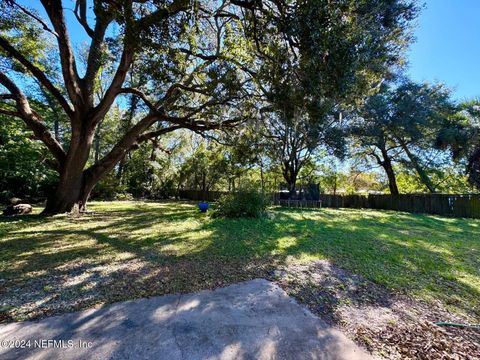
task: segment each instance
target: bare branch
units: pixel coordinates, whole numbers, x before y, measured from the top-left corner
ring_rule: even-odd
[[[83,102],[80,84],[80,80],[77,69],[73,50],[71,46],[65,19],[61,0],[41,0],[42,3],[57,34],[57,41],[59,49],[63,77],[65,85],[71,101],[75,107],[80,106]]]
[[[31,17],[41,24],[43,29],[58,38],[58,34],[47,25],[47,23],[26,8],[14,1],[12,1],[12,5],[13,4],[19,8],[19,9],[27,15]]]
[[[151,111],[155,112],[158,110],[155,106],[148,98],[143,92],[136,88],[123,88],[118,91],[119,94],[122,93],[128,94],[127,93],[133,94],[137,96],[143,100],[145,104],[149,107]]]
[[[88,35],[93,39],[95,35],[94,32],[87,22],[86,11],[86,0],[77,0],[77,1],[75,5],[74,11],[73,11],[78,21],[82,26],[85,30]]]

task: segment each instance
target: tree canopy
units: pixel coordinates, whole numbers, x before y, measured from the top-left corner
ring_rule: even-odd
[[[381,166],[387,175],[390,193],[399,193],[396,175],[404,172],[403,180],[413,176],[431,193],[442,189],[443,173],[457,174],[458,164],[451,162],[447,152],[452,151],[455,160],[464,161],[472,184],[477,184],[479,158],[475,106],[455,106],[444,86],[392,80],[405,63],[405,51],[412,40],[411,25],[418,13],[418,4],[412,0],[338,0],[237,0],[213,1],[207,0],[123,1],[77,0],[70,14],[61,0],[42,0],[35,9],[9,0],[0,4],[0,111],[2,120],[0,152],[7,154],[2,164],[13,170],[1,180],[7,188],[15,176],[25,178],[25,192],[49,195],[44,213],[48,215],[68,211],[77,203],[82,210],[90,195],[113,194],[112,188],[142,196],[165,196],[175,188],[186,187],[208,190],[222,187],[232,190],[238,187],[239,179],[245,177],[265,188],[285,183],[290,192],[295,192],[297,181],[315,181],[320,162],[327,154],[356,161],[358,157]],[[73,22],[85,40],[80,43],[72,41]],[[13,158],[22,159],[24,169],[10,165]],[[332,173],[328,182],[335,184],[340,177]],[[364,176],[364,183],[371,182],[376,176]],[[41,161],[34,164],[28,163],[33,156]]]

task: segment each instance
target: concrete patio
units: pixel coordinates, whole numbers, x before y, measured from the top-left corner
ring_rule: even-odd
[[[13,323],[0,326],[0,359],[8,359],[197,359],[343,359],[347,360],[370,359],[368,355],[340,332],[332,328],[298,304],[276,285],[263,279],[258,279],[215,290],[183,295],[169,295],[120,303],[44,319],[38,322]]]

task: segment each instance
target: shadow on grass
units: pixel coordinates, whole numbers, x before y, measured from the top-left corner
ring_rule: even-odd
[[[342,267],[390,289],[427,298],[440,300],[444,304],[479,317],[480,230],[478,221],[365,210],[334,210],[308,211],[276,209],[274,219],[211,219],[198,212],[192,204],[158,203],[135,204],[109,209],[77,219],[28,216],[0,220],[2,254],[1,277],[7,280],[0,289],[3,295],[17,310],[17,318],[31,318],[61,311],[78,309],[99,302],[110,302],[160,294],[189,292],[259,277],[269,277],[275,267],[286,264],[291,258],[302,260],[325,258]]]
[[[153,299],[142,299],[136,302],[121,303],[66,315],[28,324],[11,324],[1,328],[0,340],[20,339],[33,342],[39,339],[51,339],[85,343],[90,343],[92,347],[54,347],[33,349],[29,346],[7,347],[0,348],[1,359],[46,358],[86,359],[91,357],[114,359],[154,358],[183,359],[193,358],[236,359],[264,359],[268,358],[315,359],[319,356],[338,359],[343,358],[355,359],[366,358],[340,332],[306,315],[302,309],[284,297],[282,292],[270,283],[260,280],[241,284],[213,292],[205,292],[182,296],[174,295]]]

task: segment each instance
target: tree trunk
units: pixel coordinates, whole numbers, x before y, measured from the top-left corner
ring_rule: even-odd
[[[54,193],[48,198],[46,206],[41,215],[46,215],[48,216],[68,212],[77,204],[81,211],[85,210],[86,203],[90,194],[91,190],[87,188],[84,174],[82,172],[74,176],[64,177],[59,183]]]
[[[78,204],[80,210],[84,210],[91,191],[98,180],[94,181],[88,176],[84,170],[89,156],[90,150],[92,146],[94,130],[90,130],[82,129],[77,136],[72,137],[68,154],[65,162],[60,169],[60,178],[56,189],[49,197],[45,208],[41,214],[48,216],[71,211],[75,204]]]
[[[406,144],[402,141],[401,140],[401,145],[406,154],[410,160],[412,164],[420,178],[421,182],[425,185],[430,193],[435,193],[436,191],[435,187],[427,174],[420,164],[418,159],[410,150]]]
[[[396,181],[396,177],[390,159],[385,159],[387,160],[384,160],[382,165],[387,175],[388,179],[389,186],[390,192],[393,195],[398,195],[399,193],[398,187]]]
[[[467,169],[468,177],[469,182],[479,190],[480,190],[480,147],[477,147],[471,156],[470,155],[469,161],[467,165]]]
[[[282,171],[285,182],[286,182],[289,193],[289,197],[295,196],[296,194],[296,184],[298,172],[298,169],[297,169],[292,165],[288,162],[286,160],[283,164],[283,171]]]
[[[398,187],[396,181],[396,176],[392,165],[392,161],[388,153],[387,149],[379,146],[379,149],[381,153],[382,157],[381,157],[374,152],[371,153],[372,156],[374,156],[380,166],[384,169],[388,179],[389,190],[392,195],[398,195],[399,193]]]
[[[293,173],[295,172],[288,172],[288,176],[284,176],[290,196],[291,197],[296,195],[296,174]]]
[[[66,159],[62,161],[59,169],[60,175],[59,183],[55,192],[51,195],[47,201],[47,205],[43,213],[45,215],[52,215],[69,211],[78,203],[80,210],[84,210],[87,201],[91,191],[101,178],[111,171],[118,162],[122,160],[129,151],[137,146],[138,136],[158,120],[157,115],[146,116],[129,130],[107,155],[89,168],[85,170],[90,151],[92,147],[95,129],[98,124],[94,121],[82,118],[80,113],[71,121],[72,125],[72,135]],[[165,133],[175,130],[179,128],[171,126]],[[63,151],[58,155],[63,155]]]

